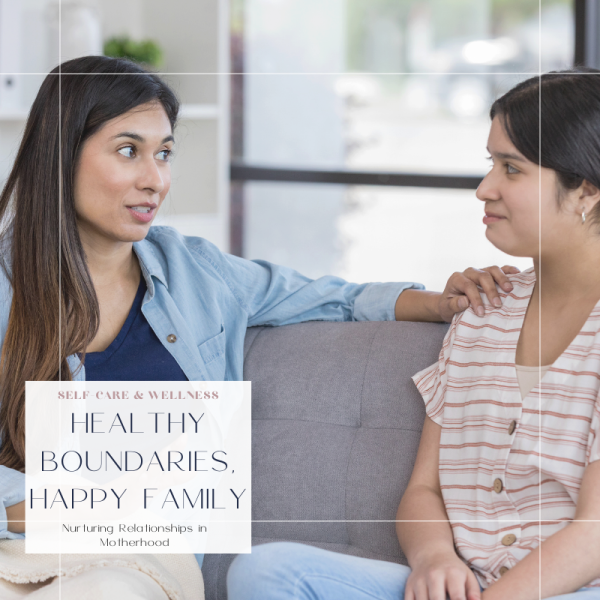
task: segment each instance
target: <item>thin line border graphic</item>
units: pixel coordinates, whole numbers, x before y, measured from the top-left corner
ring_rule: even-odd
[[[539,33],[538,72],[481,72],[477,73],[453,72],[356,72],[349,71],[339,72],[158,72],[151,73],[160,77],[185,76],[317,76],[366,75],[378,77],[409,76],[447,76],[458,75],[481,76],[509,76],[526,77],[537,76],[539,80],[539,156],[541,168],[541,112],[542,108],[541,93],[542,70],[541,72],[542,30],[541,16],[543,3],[539,0],[538,27]],[[124,73],[105,73],[101,74],[79,73],[63,74],[61,70],[62,60],[62,0],[59,0],[58,46],[59,58],[58,73],[35,72],[1,73],[3,75],[40,76],[57,75],[59,79],[59,129],[58,133],[59,147],[59,196],[58,200],[59,230],[58,234],[59,246],[59,333],[58,337],[59,353],[59,381],[62,381],[62,214],[63,179],[62,174],[62,76],[67,75],[137,75]],[[409,520],[387,519],[333,519],[301,520],[280,519],[276,520],[251,520],[250,523],[349,523],[450,522],[447,520]],[[539,334],[540,386],[538,394],[539,400],[539,433],[541,437],[541,294],[542,284],[540,276],[538,280],[539,290]],[[513,523],[531,523],[531,521],[496,519],[462,519],[460,523],[508,522]],[[62,536],[59,536],[59,575],[58,580],[59,600],[62,600],[62,557],[61,544]],[[541,174],[540,172],[538,205],[539,221],[539,237],[538,248],[541,263]],[[539,573],[539,588],[541,597],[542,569],[541,570],[542,553],[540,548]],[[538,526],[542,525],[541,504],[541,486],[539,492],[539,513]],[[564,519],[547,521],[551,523],[564,523]],[[584,522],[600,522],[600,520],[580,520]],[[580,75],[597,75],[593,73],[580,73]],[[539,468],[541,473],[541,454],[539,460]],[[207,523],[195,520],[190,523]]]
[[[542,37],[542,29],[541,25],[542,13],[542,0],[539,0],[538,13],[538,68],[539,72],[538,79],[538,100],[539,104],[538,117],[538,209],[538,257],[540,269],[538,276],[538,301],[539,305],[538,310],[538,379],[539,383],[538,392],[538,433],[540,441],[540,452],[538,458],[538,476],[540,479],[540,483],[538,491],[538,507],[539,512],[538,529],[540,535],[538,571],[538,582],[539,600],[542,600],[542,549],[543,541],[541,540],[542,518],[542,485],[541,487],[542,459],[541,444],[543,443],[542,438],[542,429],[541,422],[542,416],[541,397],[542,385],[541,336],[541,291],[542,287],[541,276],[541,196],[542,192],[541,187],[541,141],[542,137],[541,126],[542,121],[541,117],[542,103],[541,97],[542,91],[542,71],[541,67]]]

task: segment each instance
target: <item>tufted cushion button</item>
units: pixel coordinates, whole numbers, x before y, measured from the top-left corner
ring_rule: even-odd
[[[167,341],[170,343],[175,343],[177,339],[177,336],[174,334],[169,334],[167,337]]]
[[[501,479],[497,478],[494,481],[493,488],[496,493],[500,493],[503,489],[503,484]]]
[[[515,543],[517,538],[516,535],[512,534],[507,534],[502,538],[501,543],[505,546],[509,546]]]

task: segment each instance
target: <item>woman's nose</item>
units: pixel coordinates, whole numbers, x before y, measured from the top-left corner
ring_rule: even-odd
[[[140,174],[138,184],[138,186],[142,189],[151,191],[155,193],[161,193],[166,185],[161,172],[153,157],[144,163],[143,170]]]
[[[479,200],[484,201],[497,200],[501,197],[496,184],[494,170],[493,168],[483,179],[476,190],[476,196]]]

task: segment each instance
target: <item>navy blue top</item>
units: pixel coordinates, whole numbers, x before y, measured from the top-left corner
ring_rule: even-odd
[[[151,328],[141,310],[143,300],[146,290],[146,283],[142,275],[138,290],[127,318],[120,332],[105,351],[87,353],[85,359],[86,380],[94,381],[184,381],[188,380],[178,363],[162,344],[157,336]]]

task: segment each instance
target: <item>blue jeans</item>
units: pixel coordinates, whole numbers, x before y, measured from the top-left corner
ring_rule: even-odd
[[[239,555],[232,563],[227,578],[228,600],[403,600],[405,585],[410,572],[410,567],[384,561],[361,558],[329,551],[297,543],[277,542],[253,547],[252,554]],[[582,588],[576,592],[555,597],[547,600],[600,600],[600,588]]]

